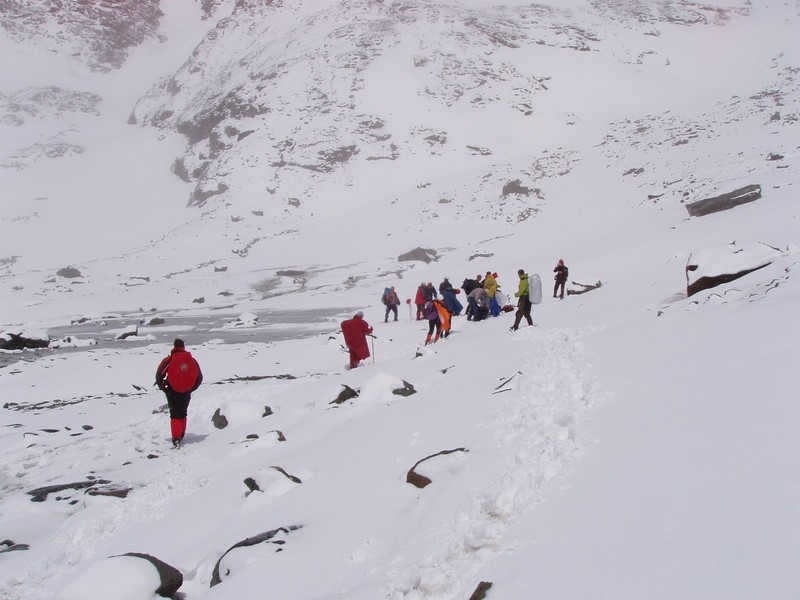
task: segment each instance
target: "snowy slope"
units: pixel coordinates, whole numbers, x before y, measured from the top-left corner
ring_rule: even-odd
[[[157,30],[124,50],[122,65],[100,70],[67,25],[55,18],[26,29],[3,22],[0,110],[0,174],[6,208],[0,220],[2,331],[64,326],[77,317],[109,320],[109,330],[162,315],[166,325],[141,325],[134,344],[103,339],[97,347],[3,355],[2,380],[0,495],[0,598],[152,598],[151,571],[111,557],[130,552],[149,553],[181,570],[183,598],[466,599],[484,581],[489,599],[791,597],[797,593],[798,463],[795,351],[798,334],[797,176],[800,46],[796,39],[800,5],[738,2],[561,2],[552,6],[513,2],[162,2]],[[514,313],[477,324],[456,316],[451,338],[424,347],[425,328],[401,305],[400,322],[384,324],[378,295],[389,284],[412,301],[420,281],[460,280],[491,269],[512,298],[519,267],[542,274],[546,298],[534,311],[535,327],[508,332]],[[152,372],[175,336],[182,336],[203,365],[206,381],[191,401],[186,446],[171,450],[162,395],[151,387]],[[690,256],[706,257],[705,270],[748,264],[753,243],[773,247],[771,265],[687,299],[685,267]],[[349,372],[337,323],[359,307],[376,328],[372,360]],[[686,203],[758,183],[763,198],[728,211],[689,219]],[[561,256],[569,266],[572,292],[600,281],[601,288],[552,300],[549,273]],[[39,499],[29,493],[43,486],[82,482],[91,487],[131,490],[123,499],[68,488]],[[300,326],[283,322],[274,310],[291,308],[338,312]],[[434,482],[422,490],[406,482],[408,469],[427,456],[452,449],[417,468]],[[437,252],[436,262],[400,261],[397,256],[421,246]],[[262,323],[231,332],[224,323],[253,311]],[[244,539],[277,530],[273,540],[225,552]],[[343,384],[361,391],[357,398],[336,405]],[[82,271],[76,279],[55,275],[67,265]],[[405,381],[417,391],[408,397],[393,394]],[[25,3],[0,3],[6,18]],[[221,430],[211,420],[217,410],[229,420]],[[220,585],[209,585],[222,556]],[[279,341],[289,326],[297,338]]]

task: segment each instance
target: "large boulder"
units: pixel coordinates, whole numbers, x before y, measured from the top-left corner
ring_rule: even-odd
[[[706,249],[692,253],[688,259],[686,267],[687,289],[687,296],[691,296],[703,290],[712,288],[740,278],[754,271],[764,268],[783,255],[780,250],[762,243],[739,245],[734,243],[725,246]]]
[[[690,216],[701,216],[729,209],[742,204],[752,202],[761,198],[761,189],[760,185],[752,184],[718,196],[708,198],[687,204],[686,208]]]
[[[50,344],[50,337],[44,332],[27,329],[16,329],[0,332],[0,350],[5,350],[10,351],[15,350],[48,348]]]
[[[130,553],[125,555],[108,557],[92,564],[72,580],[62,587],[56,595],[54,600],[106,600],[110,598],[117,600],[151,600],[154,595],[170,598],[175,598],[183,581],[183,576],[179,570],[164,562],[150,555],[137,553]]]

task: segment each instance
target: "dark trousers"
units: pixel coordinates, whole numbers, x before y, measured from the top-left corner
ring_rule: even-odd
[[[387,322],[389,317],[390,312],[393,312],[394,316],[394,321],[398,321],[398,306],[396,305],[387,305],[386,309],[385,318],[385,322]]]
[[[513,324],[513,329],[517,330],[523,317],[525,318],[529,326],[533,325],[531,314],[532,304],[527,295],[524,295],[519,298],[518,309],[516,312],[514,326]]]
[[[560,298],[562,299],[564,298],[564,294],[565,280],[556,280],[554,288],[553,296],[555,297],[559,295],[558,291],[560,287]]]
[[[170,418],[175,419],[183,419],[187,418],[188,408],[191,398],[191,392],[180,393],[168,388],[165,391],[170,413]]]

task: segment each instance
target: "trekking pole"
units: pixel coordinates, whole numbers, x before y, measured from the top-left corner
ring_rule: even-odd
[[[374,335],[370,335],[372,348],[372,364],[375,364],[375,358],[374,343],[375,337]]]

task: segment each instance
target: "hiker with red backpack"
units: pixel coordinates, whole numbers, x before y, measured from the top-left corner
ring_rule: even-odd
[[[169,355],[160,362],[156,372],[156,386],[165,393],[170,413],[170,423],[173,447],[179,448],[185,435],[188,409],[192,394],[201,384],[203,380],[203,375],[198,362],[185,348],[184,340],[176,339]]]

